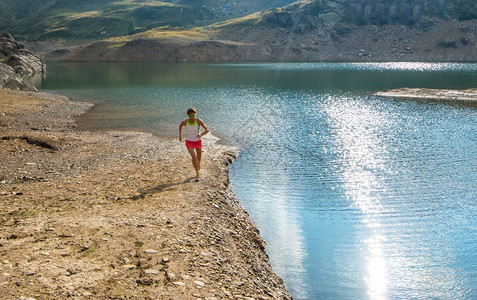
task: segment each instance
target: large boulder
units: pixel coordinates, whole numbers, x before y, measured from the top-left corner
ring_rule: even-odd
[[[24,46],[18,42],[14,40],[14,38],[8,33],[2,32],[4,33],[0,33],[0,57],[2,54],[4,58],[5,57],[14,52],[21,49],[24,49]]]
[[[34,87],[24,81],[24,77],[27,76],[44,73],[46,71],[46,67],[41,62],[40,57],[32,52],[25,49],[24,45],[14,40],[14,39],[9,33],[0,33],[0,88],[18,89],[32,91],[36,90]]]
[[[8,55],[5,59],[4,63],[8,65],[14,69],[16,73],[22,76],[29,75],[39,74],[44,73],[45,69],[44,65],[41,63],[41,59],[35,54],[28,50],[20,49]]]
[[[0,33],[0,59],[2,59],[4,64],[11,66],[16,72],[22,76],[28,75],[32,75],[42,73],[45,71],[45,67],[42,65],[40,57],[30,51],[25,49],[24,45],[14,40],[14,38],[8,33]]]

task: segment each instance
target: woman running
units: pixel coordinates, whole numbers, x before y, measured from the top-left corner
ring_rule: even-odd
[[[195,108],[189,108],[187,111],[188,119],[182,121],[179,127],[179,141],[182,142],[182,127],[186,126],[186,137],[185,144],[191,156],[193,166],[196,172],[196,181],[200,181],[200,168],[202,149],[202,144],[201,137],[209,133],[209,131],[204,123],[199,119],[195,117],[197,112]],[[204,128],[204,132],[200,133],[201,127]]]

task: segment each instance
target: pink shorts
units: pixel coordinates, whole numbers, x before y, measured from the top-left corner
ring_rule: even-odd
[[[186,147],[189,148],[193,148],[202,149],[202,141],[200,140],[196,141],[192,141],[186,140],[185,143]]]

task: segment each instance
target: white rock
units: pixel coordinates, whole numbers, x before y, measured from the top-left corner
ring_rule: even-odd
[[[177,276],[173,273],[168,272],[167,271],[166,276],[169,281],[173,281],[176,277]]]
[[[148,269],[144,271],[146,274],[157,275],[160,273],[158,270],[150,269]]]
[[[127,265],[123,265],[123,268],[126,269],[131,270],[136,268],[136,266],[134,265],[129,264]]]
[[[195,284],[198,286],[202,287],[206,284],[200,281],[194,281],[194,285]]]

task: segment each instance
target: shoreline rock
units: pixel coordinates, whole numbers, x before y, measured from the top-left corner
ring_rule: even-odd
[[[0,88],[17,89],[29,91],[38,91],[35,87],[24,81],[24,77],[40,74],[44,74],[46,71],[46,66],[42,64],[40,57],[34,53],[28,50],[26,50],[24,45],[14,40],[14,38],[8,33],[2,32],[4,33],[0,33]]]
[[[25,83],[23,79],[19,76],[15,72],[11,67],[5,64],[1,63],[0,64],[0,88],[4,88],[14,90],[20,89],[18,90],[34,91],[38,91],[34,87],[30,85]]]
[[[188,154],[183,145],[176,140],[156,137],[150,134],[134,132],[109,132],[101,133],[77,131],[72,117],[88,109],[90,104],[74,102],[50,94],[0,90],[0,104],[3,110],[0,120],[0,221],[0,287],[3,294],[10,298],[30,297],[39,298],[93,297],[98,298],[171,298],[176,299],[217,298],[291,299],[282,281],[271,269],[264,247],[264,242],[253,222],[237,200],[229,184],[227,166],[237,155],[237,150],[226,146],[216,145],[205,149],[201,182],[195,182]]]

